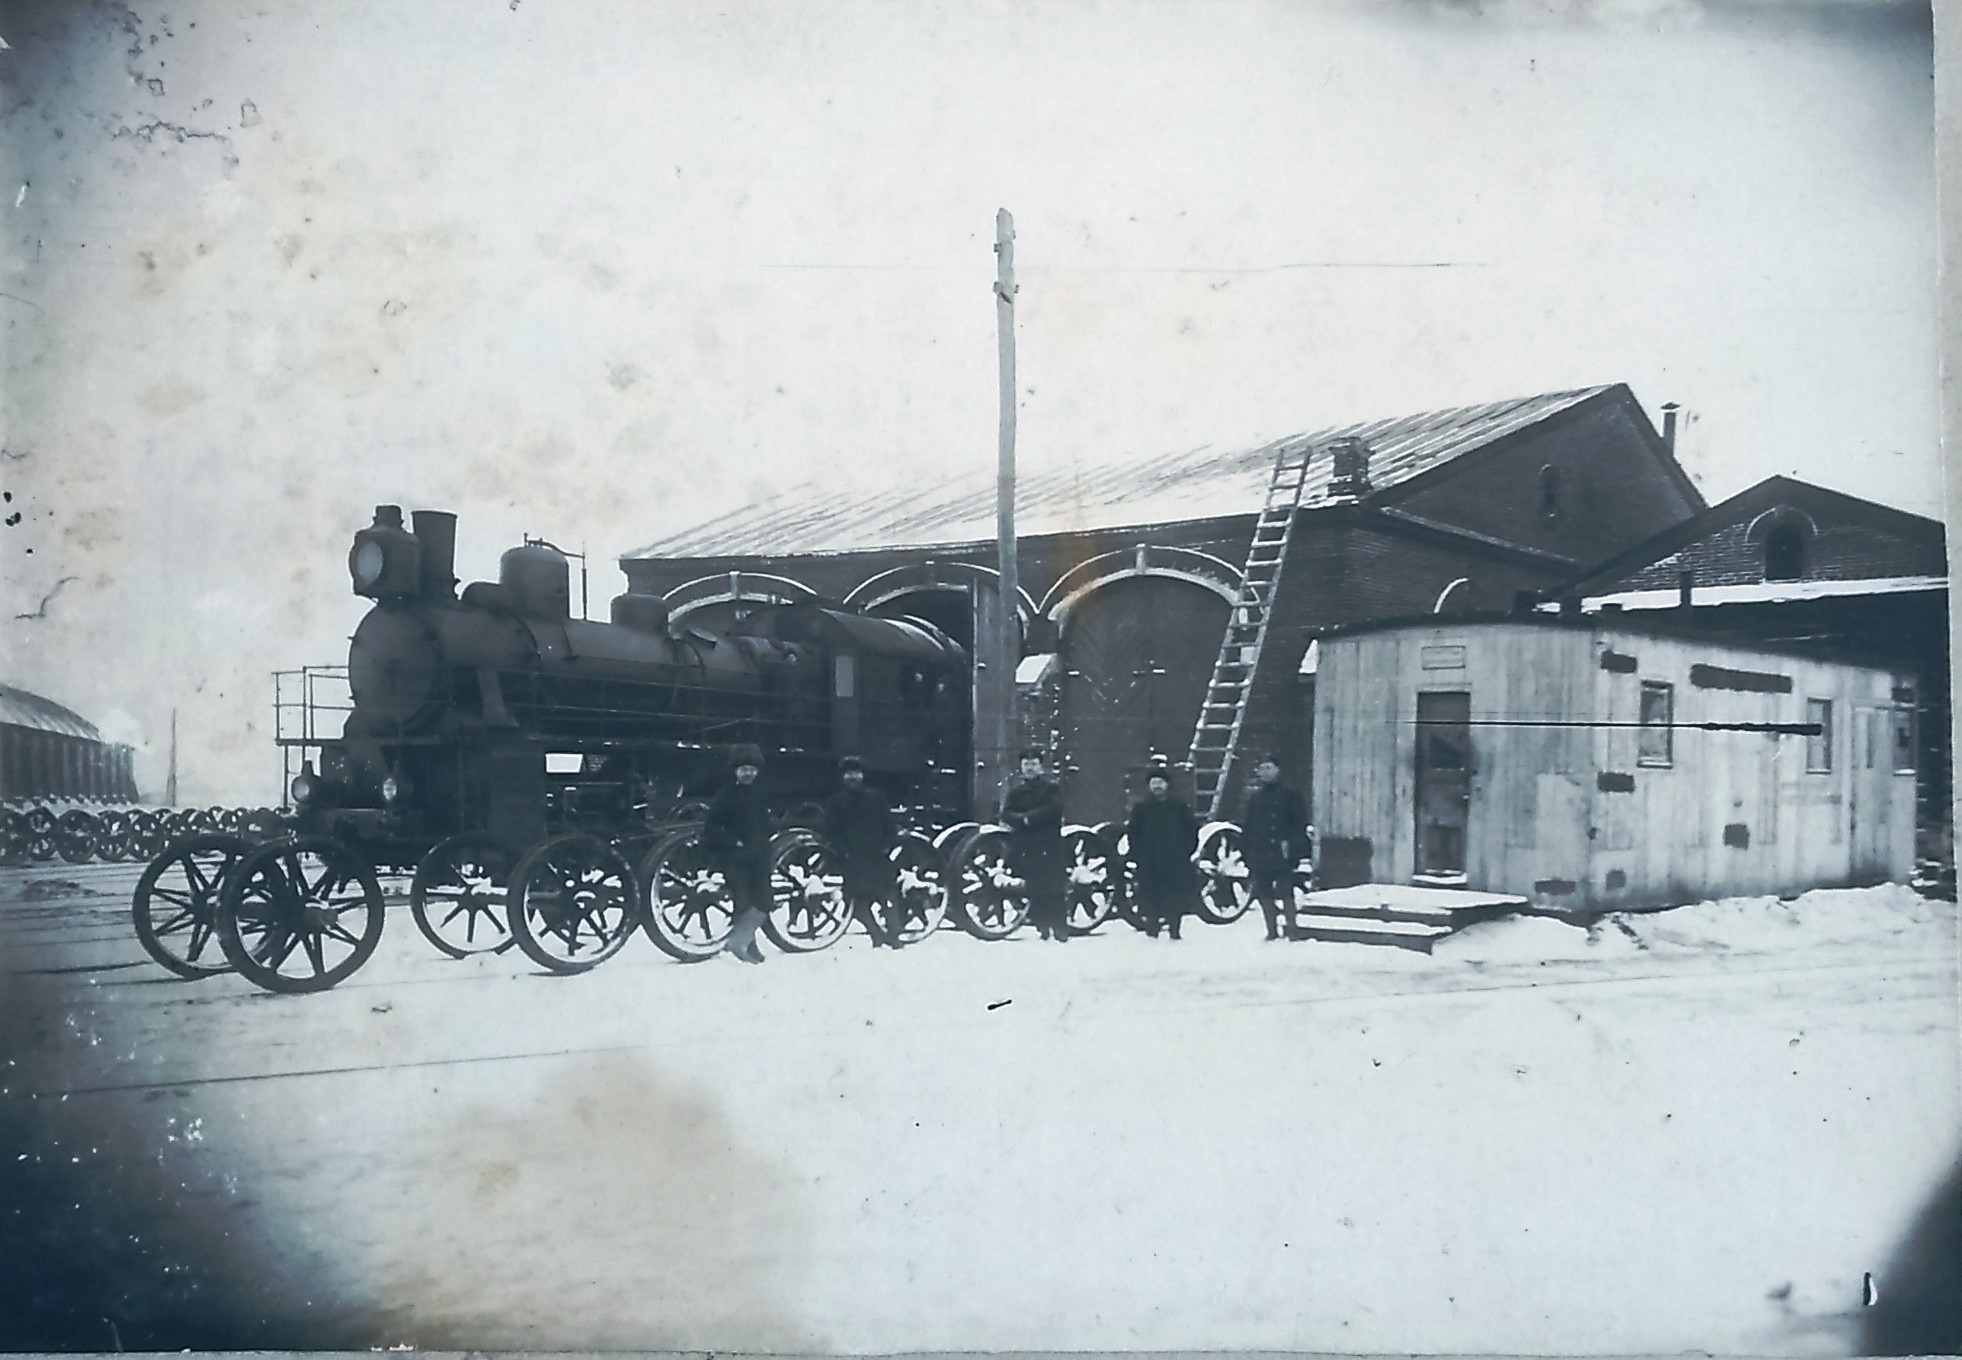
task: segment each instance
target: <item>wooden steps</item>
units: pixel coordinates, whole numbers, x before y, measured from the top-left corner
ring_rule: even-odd
[[[1296,895],[1297,911],[1293,938],[1335,943],[1386,945],[1429,953],[1437,941],[1470,924],[1522,910],[1530,905],[1526,897],[1412,885],[1366,884]]]

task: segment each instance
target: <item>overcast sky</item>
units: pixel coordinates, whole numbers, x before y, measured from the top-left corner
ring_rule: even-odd
[[[527,530],[605,558],[812,474],[870,483],[891,469],[989,466],[995,449],[994,211],[1008,206],[1018,225],[1021,456],[1031,465],[1245,443],[1323,425],[1618,380],[1650,407],[1685,405],[1684,461],[1712,501],[1781,471],[1938,515],[1931,35],[1926,5],[1802,0],[1444,3],[683,4],[484,0],[170,4],[0,4],[0,155],[5,158],[6,461],[6,679],[60,700],[146,751],[138,774],[157,791],[170,708],[183,710],[185,797],[272,799],[268,671],[340,658],[360,610],[344,575],[347,539],[384,500],[460,513],[459,576],[493,575],[496,552]],[[596,607],[622,582],[602,560]]]

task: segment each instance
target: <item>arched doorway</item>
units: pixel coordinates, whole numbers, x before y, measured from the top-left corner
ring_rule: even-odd
[[[1184,761],[1230,608],[1227,600],[1210,588],[1185,579],[1147,574],[1112,580],[1075,600],[1064,623],[1061,646],[1063,672],[1061,713],[1069,814],[1075,820],[1093,822],[1122,817],[1126,810],[1126,774],[1155,750]]]

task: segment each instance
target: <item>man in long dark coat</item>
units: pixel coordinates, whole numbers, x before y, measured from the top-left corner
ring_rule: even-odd
[[[841,860],[846,901],[865,926],[875,946],[886,944],[897,948],[901,909],[897,896],[896,870],[891,856],[896,839],[895,824],[885,797],[867,785],[861,758],[847,755],[840,763],[842,787],[825,802],[821,832],[825,841]]]
[[[1169,769],[1154,766],[1147,775],[1147,795],[1133,805],[1126,828],[1140,919],[1147,933],[1156,939],[1163,930],[1174,940],[1180,939],[1181,921],[1196,897],[1198,884],[1195,860],[1199,825],[1189,806],[1171,794]]]
[[[1266,940],[1280,939],[1280,920],[1284,914],[1289,937],[1295,932],[1296,911],[1293,893],[1295,864],[1309,852],[1306,806],[1301,794],[1282,782],[1280,766],[1272,756],[1263,757],[1256,769],[1257,784],[1248,801],[1241,851],[1252,878],[1251,887],[1262,908],[1266,923]]]
[[[756,785],[763,759],[759,747],[741,744],[732,751],[733,782],[719,792],[709,807],[700,841],[724,875],[735,907],[734,923],[724,949],[746,963],[759,964],[765,960],[755,938],[771,905],[770,863],[771,819],[761,791]]]
[[[1064,807],[1061,787],[1044,776],[1042,754],[1033,748],[1020,753],[1021,780],[1005,795],[1001,820],[1009,828],[1008,859],[1013,872],[1024,881],[1030,904],[1030,919],[1043,939],[1067,942],[1070,936],[1067,914],[1067,881],[1062,828]]]

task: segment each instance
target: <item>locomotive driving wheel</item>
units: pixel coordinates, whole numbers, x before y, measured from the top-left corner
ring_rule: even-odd
[[[132,857],[147,860],[156,858],[167,848],[170,838],[166,825],[161,815],[155,811],[139,809],[130,813]]]
[[[385,921],[383,896],[373,867],[354,850],[330,838],[312,837],[264,844],[248,852],[227,877],[220,901],[217,932],[226,957],[243,977],[266,990],[281,993],[309,993],[331,988],[355,973],[376,950]]]
[[[643,927],[652,941],[668,956],[683,962],[699,962],[721,953],[733,926],[734,904],[725,879],[699,841],[699,830],[686,827],[670,833],[655,844],[641,863],[639,877],[644,908]]]
[[[1006,829],[985,826],[973,832],[960,843],[952,859],[952,878],[956,899],[957,923],[969,933],[983,940],[1001,940],[1013,934],[1026,922],[1031,906],[1026,883],[1015,872],[1007,857],[1008,837]]]
[[[217,935],[217,919],[224,882],[249,848],[243,838],[215,835],[178,841],[169,851],[149,864],[138,881],[132,899],[132,920],[139,943],[154,961],[181,978],[198,979],[231,970]]]
[[[97,855],[106,862],[121,862],[131,858],[133,851],[133,830],[129,813],[119,809],[111,809],[102,813],[98,820]]]
[[[878,924],[880,942],[896,948],[918,943],[939,929],[947,916],[949,896],[945,862],[931,839],[918,832],[902,833],[891,854],[895,872],[895,888],[892,902],[883,905]]]
[[[1108,920],[1118,907],[1122,883],[1121,862],[1110,844],[1093,828],[1077,826],[1065,828],[1064,855],[1067,884],[1067,922],[1072,934],[1087,934]]]
[[[539,966],[556,973],[583,973],[614,955],[626,944],[639,920],[638,888],[632,868],[620,854],[604,842],[586,833],[569,833],[549,838],[531,849],[512,870],[506,892],[508,925],[520,949]]]
[[[506,918],[505,887],[516,857],[489,835],[471,832],[447,838],[431,849],[417,865],[410,888],[412,914],[418,928],[437,949],[454,959],[480,953],[503,953],[516,943]]]
[[[1245,915],[1254,901],[1251,872],[1243,856],[1241,830],[1230,823],[1216,823],[1204,829],[1200,836],[1198,865],[1201,886],[1197,914],[1212,924],[1230,924]]]
[[[25,827],[27,834],[25,841],[26,858],[35,861],[45,861],[53,858],[57,850],[57,819],[46,807],[36,807],[25,814]]]
[[[836,943],[848,931],[853,914],[844,894],[843,869],[838,857],[814,832],[800,830],[779,834],[772,847],[771,868],[772,907],[761,928],[771,941],[786,952],[815,952]]]

